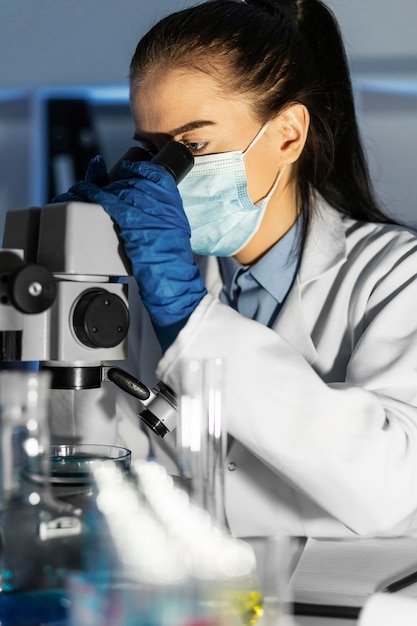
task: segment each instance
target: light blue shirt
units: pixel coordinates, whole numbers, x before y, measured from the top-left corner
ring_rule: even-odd
[[[267,326],[271,327],[276,319],[295,278],[299,263],[299,251],[300,231],[302,220],[297,220],[293,227],[258,262],[250,266],[244,266],[231,257],[224,257],[218,258],[224,286],[219,298],[223,303],[227,304],[242,314]]]

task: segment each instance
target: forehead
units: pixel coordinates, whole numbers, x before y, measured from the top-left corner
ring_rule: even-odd
[[[144,133],[168,133],[173,129],[178,128],[191,121],[200,119],[226,122],[242,115],[250,115],[249,97],[234,93],[223,86],[220,81],[205,72],[195,69],[162,69],[146,75],[137,88],[132,91],[130,103],[136,129]]]

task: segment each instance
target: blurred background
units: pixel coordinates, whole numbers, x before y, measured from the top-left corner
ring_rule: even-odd
[[[0,236],[3,231],[4,215],[9,210],[47,203],[51,196],[66,189],[75,180],[83,177],[86,165],[91,155],[100,151],[109,166],[131,145],[133,130],[128,104],[127,74],[130,61],[138,40],[152,24],[166,14],[196,3],[188,0],[32,0],[0,0]],[[396,219],[417,228],[417,46],[417,0],[327,0],[327,4],[334,12],[341,26],[350,62],[361,128],[376,189],[383,205]]]

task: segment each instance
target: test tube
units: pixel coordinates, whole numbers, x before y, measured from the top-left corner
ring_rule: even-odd
[[[203,509],[221,526],[226,527],[224,499],[224,468],[226,453],[226,426],[223,381],[224,361],[220,358],[192,359],[182,363],[181,392],[179,407],[179,423],[177,427],[177,453],[183,481],[188,487],[192,500]]]

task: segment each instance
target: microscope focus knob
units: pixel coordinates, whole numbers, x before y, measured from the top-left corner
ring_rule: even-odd
[[[128,332],[129,324],[129,311],[124,301],[118,295],[99,288],[94,288],[84,292],[79,299],[75,307],[73,315],[73,325],[75,333],[80,342],[88,347],[95,348],[111,348],[116,346],[124,340]]]
[[[42,266],[35,264],[27,264],[20,267],[10,275],[9,290],[10,298],[13,305],[17,310],[25,314],[37,314],[46,310],[52,306],[56,296],[56,285],[54,277],[48,269]]]

